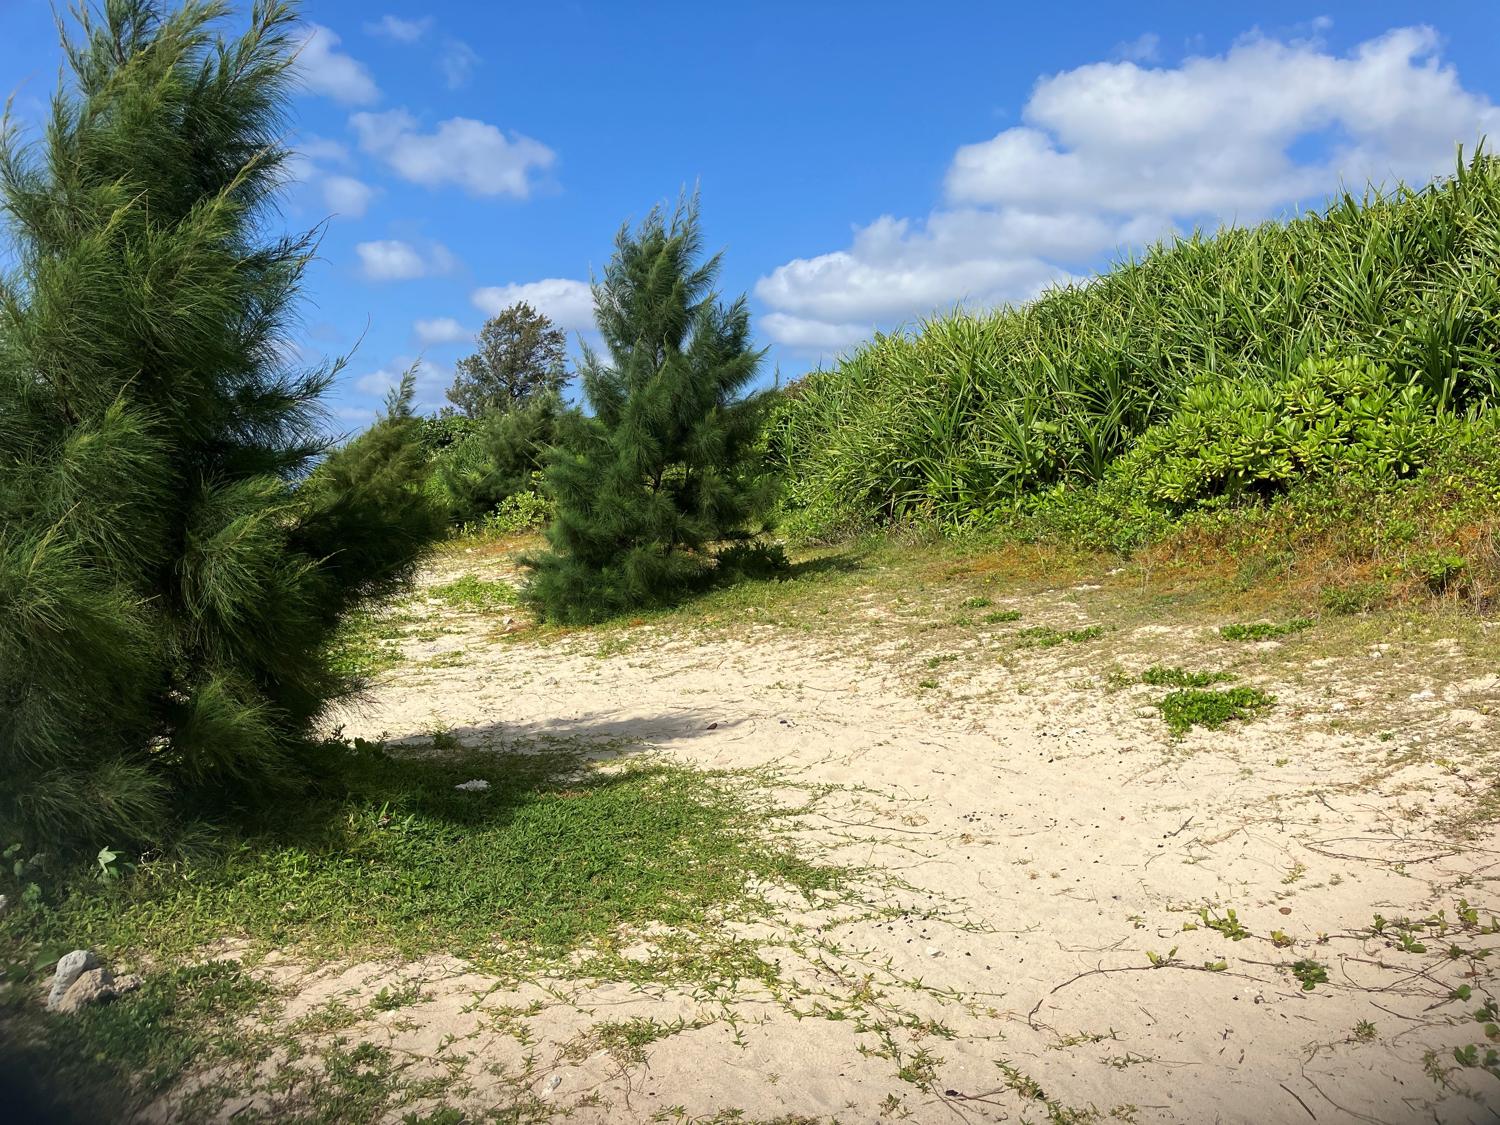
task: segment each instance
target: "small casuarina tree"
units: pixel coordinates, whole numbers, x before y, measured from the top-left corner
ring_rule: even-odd
[[[423,499],[419,423],[410,417],[410,382],[373,429],[324,460],[319,402],[335,367],[300,372],[287,366],[286,332],[313,239],[267,234],[288,151],[282,146],[296,18],[285,3],[259,0],[242,35],[225,39],[215,28],[229,10],[220,0],[191,0],[169,13],[151,0],[105,0],[96,14],[80,6],[77,32],[65,42],[70,75],[56,94],[44,140],[28,149],[7,124],[0,146],[0,199],[16,268],[0,284],[0,777],[0,838],[93,845],[156,840],[190,803],[246,799],[294,780],[311,722],[349,686],[328,658],[330,636],[347,609],[400,583],[441,524]]]
[[[697,199],[681,201],[670,217],[655,208],[635,231],[621,228],[612,260],[594,288],[596,319],[608,358],[585,348],[580,378],[589,413],[565,416],[545,480],[557,506],[548,534],[550,552],[533,559],[525,597],[544,617],[567,622],[588,621],[673,599],[707,578],[714,565],[712,546],[746,537],[764,496],[756,443],[761,396],[744,396],[764,354],[751,346],[748,311],[743,297],[725,306],[713,288],[721,263],[717,255],[702,262]]]
[[[462,414],[476,418],[490,412],[512,410],[539,395],[560,392],[565,382],[566,335],[527,303],[519,302],[489,319],[479,332],[477,352],[456,362],[454,382],[447,392],[448,398]]]

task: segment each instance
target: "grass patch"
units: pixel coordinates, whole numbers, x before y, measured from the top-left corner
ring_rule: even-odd
[[[467,574],[451,582],[431,588],[429,593],[449,607],[460,611],[477,613],[515,605],[517,598],[514,588],[504,581],[482,579],[472,574]]]
[[[622,928],[655,924],[705,934],[726,918],[765,917],[771,909],[747,886],[768,883],[809,893],[839,885],[842,871],[806,861],[769,831],[789,810],[775,809],[754,777],[645,762],[626,764],[608,772],[588,768],[573,748],[530,747],[525,754],[455,751],[423,759],[360,743],[358,749],[335,749],[336,770],[319,795],[293,802],[242,829],[205,857],[144,861],[132,876],[116,884],[83,881],[67,884],[40,906],[0,917],[0,944],[16,962],[42,966],[72,947],[89,946],[106,955],[143,952],[169,961],[222,936],[244,937],[261,947],[356,955],[363,951],[417,956],[441,950],[501,969],[511,948],[546,959],[592,944],[607,946]],[[489,789],[464,793],[453,786],[472,779],[488,780]]]
[[[1223,672],[1190,672],[1180,667],[1156,665],[1145,670],[1140,677],[1140,683],[1155,686],[1166,686],[1182,688],[1204,688],[1218,683],[1229,682],[1234,678],[1231,674]]]
[[[1244,641],[1259,641],[1293,635],[1311,628],[1316,622],[1311,618],[1295,618],[1281,623],[1238,623],[1222,626],[1219,631],[1222,637],[1229,640]]]
[[[1241,687],[1225,690],[1184,689],[1172,692],[1159,702],[1158,707],[1172,734],[1182,735],[1196,725],[1216,730],[1231,721],[1252,718],[1266,711],[1274,701],[1273,697],[1257,689]]]
[[[1349,615],[1365,613],[1378,608],[1390,600],[1391,594],[1389,587],[1384,583],[1376,581],[1363,582],[1351,582],[1327,586],[1319,592],[1320,606],[1326,612],[1337,615]]]
[[[589,765],[600,746],[536,742],[509,754],[437,747],[435,743],[402,753],[361,741],[328,745],[326,771],[311,791],[249,821],[223,829],[207,851],[146,859],[118,881],[101,881],[76,872],[43,885],[39,894],[0,917],[0,1047],[82,1120],[117,1120],[122,1106],[142,1106],[187,1075],[225,1063],[228,1069],[179,1107],[187,1120],[207,1120],[226,1098],[256,1089],[283,1119],[364,1122],[441,1092],[447,1077],[413,1077],[408,1062],[376,1046],[337,1037],[354,1015],[338,1005],[279,1032],[273,1018],[277,994],[234,963],[180,967],[217,938],[248,939],[247,965],[272,948],[309,962],[452,954],[511,981],[563,964],[590,978],[699,984],[780,978],[755,941],[735,935],[732,923],[772,919],[787,891],[811,901],[845,886],[848,870],[803,859],[777,829],[800,811],[773,804],[770,786],[785,792],[787,779],[740,772],[705,772],[645,759],[616,759],[608,770]],[[69,1019],[42,1012],[35,999],[61,953],[76,947],[92,948],[112,967],[147,965],[142,989]],[[601,1029],[598,1042],[620,1058],[643,1057],[647,1043],[681,1028],[635,1021]],[[289,1046],[316,1052],[315,1066],[256,1076],[254,1064]],[[369,1003],[370,1013],[397,1012],[425,999],[419,984],[383,988]],[[459,791],[456,784],[486,780],[488,789]]]
[[[330,644],[330,665],[338,674],[360,680],[366,680],[399,664],[403,660],[400,645],[405,636],[403,626],[410,621],[402,616],[360,610],[349,615],[342,621]]]
[[[1081,643],[1101,637],[1105,631],[1102,626],[1095,625],[1072,630],[1061,631],[1048,627],[1031,627],[1019,631],[1016,635],[1023,647],[1048,648],[1059,646],[1065,643]]]

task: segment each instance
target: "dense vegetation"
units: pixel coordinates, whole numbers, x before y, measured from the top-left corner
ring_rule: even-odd
[[[783,475],[788,530],[816,537],[882,524],[928,520],[950,529],[1006,525],[1065,532],[1093,544],[1132,548],[1197,510],[1259,504],[1311,480],[1334,480],[1364,492],[1427,476],[1422,485],[1477,474],[1492,497],[1497,484],[1489,407],[1500,390],[1500,162],[1480,154],[1428,189],[1339,200],[1319,215],[1170,241],[1088,283],[1055,290],[1028,305],[991,314],[956,313],[874,341],[789,388],[768,437]]]
[[[345,611],[401,582],[438,526],[419,492],[424,472],[408,382],[381,421],[349,446],[323,459],[318,405],[333,369],[288,370],[282,346],[312,239],[265,234],[288,151],[282,146],[294,16],[280,3],[257,4],[247,31],[227,41],[214,32],[223,5],[194,0],[168,16],[147,0],[110,0],[97,18],[80,9],[80,33],[67,48],[72,77],[58,91],[44,142],[33,151],[9,133],[0,147],[0,194],[19,266],[0,288],[0,705],[0,830],[7,840],[134,842],[157,839],[190,799],[244,800],[293,780],[304,734],[329,701],[350,686],[328,661],[328,640]]]

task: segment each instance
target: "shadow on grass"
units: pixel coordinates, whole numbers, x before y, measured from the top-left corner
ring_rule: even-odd
[[[686,706],[665,713],[645,716],[626,712],[597,710],[564,717],[518,722],[499,721],[482,724],[458,725],[440,733],[417,733],[385,740],[392,749],[404,754],[421,754],[438,760],[457,751],[475,751],[503,757],[515,763],[524,763],[527,757],[567,752],[582,760],[609,760],[714,734],[721,735],[748,720],[725,718],[722,710],[700,706]],[[565,691],[558,692],[557,711],[567,711],[570,705]]]

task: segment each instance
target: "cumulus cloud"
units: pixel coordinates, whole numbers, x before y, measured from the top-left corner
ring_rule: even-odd
[[[361,275],[368,281],[390,281],[407,280],[450,273],[457,265],[457,260],[448,249],[439,243],[429,243],[422,247],[400,240],[377,240],[358,243],[354,249],[360,261]]]
[[[453,317],[439,317],[427,319],[419,319],[414,322],[413,331],[419,341],[428,345],[461,342],[471,339],[474,334]]]
[[[555,153],[541,142],[513,132],[508,135],[495,126],[473,118],[456,117],[440,122],[434,130],[427,133],[407,110],[399,109],[381,113],[357,112],[350,119],[362,150],[381,159],[403,179],[429,187],[456,185],[475,196],[509,195],[526,199],[534,187],[532,175],[549,169],[555,160]]]
[[[1256,221],[1300,203],[1317,204],[1342,185],[1422,183],[1453,168],[1455,145],[1500,130],[1500,107],[1463,87],[1455,70],[1441,60],[1439,39],[1430,28],[1396,29],[1337,56],[1313,39],[1291,41],[1249,36],[1220,56],[1188,58],[1176,66],[1145,66],[1160,44],[1146,38],[1120,48],[1121,61],[1092,64],[1044,78],[1034,88],[1018,125],[957,151],[947,171],[943,204],[921,221],[885,216],[856,231],[850,248],[786,263],[757,282],[756,294],[772,311],[759,322],[779,343],[824,351],[865,334],[856,331],[957,303],[991,305],[1030,298],[1048,284],[1085,274],[1104,255],[1195,225]]]
[[[1407,28],[1362,43],[1350,56],[1334,57],[1310,42],[1289,44],[1263,38],[1246,39],[1224,56],[1190,59],[1175,69],[1148,69],[1129,62],[1086,66],[1039,82],[1025,110],[1025,125],[960,149],[948,174],[948,193],[956,201],[1049,210],[1083,205],[1123,212],[1153,209],[1176,214],[1259,217],[1276,204],[1320,198],[1341,181],[1425,180],[1453,163],[1454,146],[1500,124],[1495,105],[1463,89],[1454,70],[1440,64],[1437,35],[1429,28]],[[1296,141],[1335,136],[1322,157],[1300,162],[1293,153]]]
[[[298,142],[287,164],[289,179],[317,192],[323,205],[340,217],[358,218],[364,215],[379,190],[343,171],[331,171],[330,166],[345,170],[352,162],[348,148],[339,142],[311,136]]]
[[[588,283],[571,279],[552,278],[531,282],[479,288],[470,295],[476,308],[490,317],[519,302],[525,302],[549,318],[556,326],[565,330],[592,330],[594,326],[592,290]]]
[[[303,87],[310,92],[329,97],[345,105],[367,105],[379,99],[379,90],[369,71],[362,63],[337,49],[342,39],[329,28],[315,23],[309,23],[298,46],[294,72]]]
[[[367,22],[364,26],[366,33],[402,44],[414,43],[422,39],[430,29],[434,21],[431,16],[418,19],[406,19],[387,13],[377,21]]]

